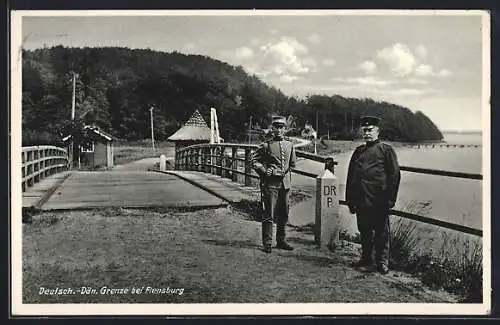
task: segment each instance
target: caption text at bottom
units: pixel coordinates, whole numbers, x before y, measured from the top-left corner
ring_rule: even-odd
[[[159,288],[147,286],[135,287],[111,288],[112,287],[103,286],[99,288],[95,288],[86,286],[75,288],[68,287],[64,288],[57,287],[55,288],[50,288],[40,287],[39,291],[39,295],[47,295],[51,296],[56,295],[123,295],[134,294],[141,295],[139,294],[158,295],[182,295],[184,292],[184,288],[172,288],[168,287],[164,288]]]

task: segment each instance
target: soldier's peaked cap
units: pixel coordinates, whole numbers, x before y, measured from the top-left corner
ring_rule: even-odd
[[[272,119],[272,124],[286,124],[286,118],[282,116],[273,116]]]
[[[381,119],[379,117],[368,115],[364,115],[366,116],[362,116],[360,120],[360,125],[363,126],[378,126]]]

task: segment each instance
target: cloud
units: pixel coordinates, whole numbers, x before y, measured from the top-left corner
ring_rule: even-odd
[[[401,77],[409,75],[413,70],[417,62],[414,56],[410,50],[405,44],[397,43],[391,47],[387,47],[377,52],[377,57],[380,61],[388,66],[394,75]]]
[[[383,87],[387,86],[392,83],[392,82],[375,77],[371,76],[367,76],[369,77],[358,77],[348,78],[347,81],[349,83],[357,84],[365,86],[374,86]]]
[[[254,55],[254,51],[251,49],[245,46],[243,46],[241,47],[236,49],[235,52],[235,57],[238,59],[249,59],[253,57]]]
[[[375,73],[377,69],[377,65],[372,61],[365,61],[359,65],[359,68],[363,70],[366,74],[371,74]]]
[[[250,42],[251,47],[252,46],[256,46],[261,43],[261,40],[258,38],[252,38]]]
[[[361,86],[384,87],[388,86],[396,82],[389,80],[384,80],[380,78],[373,76],[367,76],[365,77],[351,77],[347,78],[337,77],[331,78],[331,81],[335,83],[344,83],[356,85]]]
[[[402,89],[397,89],[392,91],[393,94],[396,95],[406,96],[411,95],[411,96],[416,95],[421,95],[426,93],[426,91],[421,89],[409,88],[400,88]]]
[[[315,62],[312,58],[304,57],[308,52],[307,47],[299,42],[294,38],[285,36],[280,38],[277,42],[268,42],[260,47],[260,50],[264,57],[262,64],[264,66],[277,66],[281,69],[281,73],[290,72],[292,75],[311,72],[311,68],[316,66]]]
[[[451,76],[453,73],[449,70],[445,69],[441,69],[437,74],[438,76],[443,77]]]
[[[195,52],[197,49],[197,45],[193,43],[187,43],[183,45],[182,50],[183,52],[187,53],[191,52]]]
[[[430,76],[434,75],[433,69],[430,65],[422,64],[416,68],[415,73],[416,75],[424,77],[426,76]]]
[[[421,44],[417,46],[416,51],[417,55],[421,58],[425,60],[427,57],[428,52],[427,51],[426,47],[423,45]]]
[[[413,78],[409,78],[411,79],[408,79],[408,83],[411,84],[427,84],[427,81],[422,79]]]
[[[426,77],[434,76],[441,77],[447,77],[452,75],[452,71],[445,69],[441,69],[439,72],[435,72],[433,68],[430,65],[422,64],[416,68],[415,73],[417,76]]]
[[[299,77],[290,75],[283,75],[280,77],[280,81],[284,82],[285,83],[291,83],[296,80],[300,78]]]
[[[398,43],[390,47],[387,47],[377,52],[377,58],[380,62],[388,67],[396,77],[408,77],[413,74],[419,77],[444,77],[451,76],[452,72],[446,69],[442,69],[437,72],[435,70],[431,65],[424,63],[418,62],[417,58],[412,53],[407,45]],[[425,60],[428,54],[427,48],[423,45],[419,45],[416,49],[419,59]],[[412,83],[417,83],[414,79]]]
[[[310,71],[317,71],[317,64],[313,57],[307,57],[303,59],[303,62],[304,66],[308,67],[312,70]]]
[[[320,44],[322,42],[322,38],[317,34],[315,34],[317,33],[313,34],[308,37],[308,41],[314,44]]]
[[[425,89],[407,88],[387,89],[383,89],[372,87],[368,87],[363,89],[363,91],[370,93],[378,94],[378,95],[395,97],[412,96],[418,96],[426,94],[430,92],[430,91]]]
[[[322,60],[322,64],[325,66],[334,66],[336,63],[337,62],[333,59],[329,58]]]

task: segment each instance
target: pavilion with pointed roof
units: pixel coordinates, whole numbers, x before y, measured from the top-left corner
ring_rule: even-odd
[[[200,112],[196,110],[184,125],[172,135],[167,139],[175,143],[175,152],[184,147],[196,144],[205,143],[209,143],[211,136],[211,130],[203,118]]]

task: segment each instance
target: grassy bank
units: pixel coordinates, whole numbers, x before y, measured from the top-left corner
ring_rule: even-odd
[[[154,152],[152,148],[151,140],[141,140],[132,142],[124,141],[118,141],[114,143],[113,152],[114,150],[114,164],[117,165],[125,164],[140,159],[154,157],[158,157],[162,154],[168,157],[174,155],[174,143],[165,141],[156,143]]]
[[[478,238],[470,238],[461,234],[443,230],[433,229],[440,238],[441,246],[434,249],[429,243],[421,239],[421,231],[417,223],[411,220],[396,218],[393,223],[391,229],[391,265],[393,269],[400,270],[418,276],[425,284],[437,289],[441,289],[460,295],[462,302],[470,303],[482,303],[482,290],[483,268],[482,241]]]
[[[418,281],[401,274],[397,277],[383,276],[376,273],[365,273],[349,266],[360,255],[354,246],[347,244],[334,254],[317,250],[310,233],[289,228],[288,239],[297,249],[292,252],[273,250],[272,255],[261,252],[260,224],[231,208],[207,210],[189,211],[162,209],[109,209],[55,212],[34,216],[32,224],[23,225],[23,303],[267,303],[394,302],[443,302],[455,302],[455,297],[444,292],[429,290]],[[42,289],[71,288],[76,293],[66,294],[40,294]],[[104,289],[129,289],[128,293],[106,293]],[[170,289],[170,293],[158,294],[146,288]],[[82,294],[81,286],[96,290],[93,294]],[[132,294],[131,289],[144,288],[141,292]]]
[[[423,283],[437,290],[445,290],[459,296],[461,301],[467,303],[482,303],[482,285],[483,267],[482,242],[480,238],[398,217],[391,216],[391,225],[390,268],[410,274],[422,280]],[[410,202],[404,211],[425,215],[424,208],[415,202]],[[341,231],[341,238],[356,243],[360,243],[359,232],[354,235]]]

